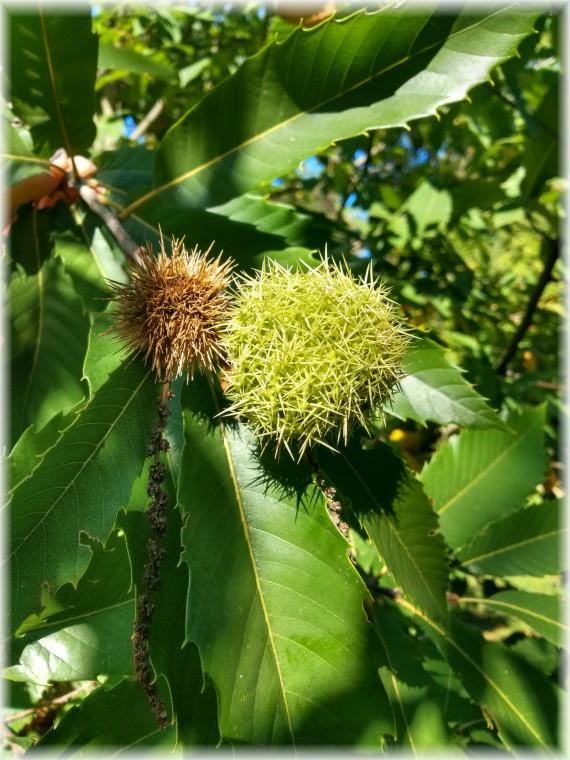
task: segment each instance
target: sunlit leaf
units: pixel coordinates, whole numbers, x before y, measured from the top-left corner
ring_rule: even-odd
[[[506,422],[513,433],[496,430],[468,430],[449,439],[437,452],[422,472],[420,478],[437,511],[442,532],[447,542],[455,548],[472,541],[478,532],[488,524],[516,510],[544,476],[546,467],[546,454],[543,441],[545,407],[541,406],[510,414]]]
[[[562,540],[567,529],[561,525],[561,500],[552,500],[517,511],[510,515],[489,525],[481,531],[474,541],[461,549],[458,554],[461,565],[469,568],[473,573],[500,576],[527,575],[540,576],[557,574],[562,570],[561,557]]]
[[[424,336],[415,340],[404,358],[403,367],[404,376],[392,402],[386,406],[386,411],[402,420],[413,419],[425,425],[430,421],[443,425],[454,423],[463,427],[486,428],[490,427],[505,428],[504,424],[487,403],[462,376],[462,371],[453,365],[446,359],[444,349]]]
[[[4,671],[4,677],[41,684],[57,681],[94,680],[101,676],[116,675],[129,675],[133,672],[131,637],[134,612],[133,594],[129,593],[131,573],[124,539],[113,535],[105,547],[93,546],[93,556],[86,572],[80,580],[76,589],[70,584],[64,586],[56,594],[52,604],[60,608],[59,612],[40,622],[24,636],[25,647],[18,664]]]
[[[367,129],[403,125],[411,119],[434,113],[440,105],[464,98],[469,88],[485,79],[493,66],[514,53],[519,43],[532,29],[533,15],[519,8],[516,15],[503,8],[475,16],[434,15],[426,12],[386,11],[368,14],[359,13],[339,21],[333,19],[309,30],[299,28],[281,42],[268,45],[261,53],[245,61],[231,78],[225,80],[170,130],[158,150],[154,195],[165,192],[169,203],[189,207],[214,205],[249,191],[295,169],[300,161],[325,149],[332,141],[352,137]]]
[[[73,411],[66,415],[60,414],[55,416],[45,425],[38,432],[33,424],[24,431],[13,448],[8,459],[8,478],[9,490],[13,490],[18,487],[23,480],[31,475],[33,471],[41,462],[46,451],[57,442],[64,430],[74,422],[76,415]]]
[[[416,189],[407,199],[400,209],[400,213],[405,213],[412,218],[415,236],[421,237],[427,232],[434,228],[445,230],[452,213],[452,198],[450,192],[446,190],[439,190],[427,180],[419,185]]]
[[[23,127],[17,128],[7,121],[3,125],[5,136],[4,153],[0,155],[2,171],[7,170],[8,184],[12,185],[26,178],[35,174],[48,171],[49,163],[34,156],[33,145],[29,131]]]
[[[109,42],[100,42],[98,58],[98,65],[99,69],[119,70],[122,76],[133,74],[146,75],[160,79],[171,80],[176,78],[176,71],[172,66],[129,48],[115,46]]]
[[[516,617],[528,624],[540,635],[558,647],[563,646],[569,630],[563,623],[560,601],[557,597],[526,593],[521,591],[508,590],[498,593],[484,600],[484,604],[491,610],[499,612]]]

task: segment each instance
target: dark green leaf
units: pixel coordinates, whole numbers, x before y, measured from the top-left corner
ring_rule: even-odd
[[[471,703],[456,676],[439,654],[429,639],[421,638],[410,633],[408,622],[393,605],[380,605],[374,608],[372,619],[387,653],[389,666],[382,669],[382,677],[393,705],[397,728],[397,747],[410,747],[411,752],[449,748],[457,745],[453,738],[452,728],[462,724],[483,728],[484,720],[476,706]]]
[[[181,460],[178,499],[185,515],[183,559],[190,566],[187,637],[198,644],[205,674],[218,691],[220,731],[225,741],[270,744],[327,744],[334,738],[334,743],[378,746],[381,735],[392,731],[393,717],[377,671],[383,660],[373,631],[362,610],[367,591],[347,556],[348,547],[328,516],[322,499],[304,471],[293,468],[294,480],[287,480],[287,464],[268,462],[264,470],[247,429],[214,418],[219,411],[213,389],[197,379],[183,391],[186,446]]]
[[[318,454],[319,462],[327,480],[336,488],[339,501],[356,514],[394,577],[416,604],[437,619],[447,619],[446,591],[448,584],[448,563],[444,544],[438,529],[437,517],[431,508],[420,484],[390,447],[380,443],[369,449],[363,449],[354,436],[349,444],[338,453],[322,449]]]
[[[46,583],[53,593],[65,583],[76,583],[87,568],[92,553],[85,536],[105,541],[112,528],[117,512],[127,503],[134,479],[140,471],[144,460],[148,430],[152,423],[156,402],[154,385],[150,379],[150,373],[134,361],[115,371],[106,383],[95,395],[88,406],[47,453],[30,478],[24,480],[13,493],[10,505],[11,514],[8,560],[10,564],[12,615],[11,629],[16,630],[28,615],[39,612],[42,587]]]
[[[124,753],[127,757],[151,748],[155,751],[161,751],[171,757],[177,757],[181,752],[181,746],[175,753],[176,737],[174,727],[163,730],[157,726],[142,688],[138,683],[125,679],[112,688],[98,687],[78,706],[74,707],[66,713],[58,724],[44,735],[39,743],[30,749],[32,754],[45,755],[47,748],[67,757],[84,757],[87,749],[92,749],[99,758],[114,757]]]
[[[89,320],[67,274],[60,261],[52,259],[45,262],[36,275],[27,276],[21,271],[14,273],[10,287],[11,348],[12,353],[11,381],[19,390],[13,397],[12,412],[12,434],[14,441],[32,423],[39,429],[58,413],[69,411],[86,396],[86,390],[81,380],[83,362],[87,346]]]
[[[448,630],[441,627],[427,617],[414,612],[423,623],[422,627],[460,678],[465,689],[496,728],[502,741],[509,750],[517,747],[554,748],[558,741],[557,715],[558,711],[556,690],[553,684],[540,672],[518,657],[502,644],[486,642],[480,632],[454,619]]]
[[[145,186],[151,183],[155,152],[143,146],[125,145],[114,150],[103,153],[97,160],[98,169],[97,178],[102,185],[107,186],[114,193],[117,200],[124,196],[126,192],[140,186]]]
[[[234,221],[253,225],[261,232],[282,237],[288,245],[309,248],[314,248],[324,252],[334,235],[334,226],[326,217],[315,214],[302,213],[283,203],[272,202],[260,197],[250,195],[246,195],[235,199],[225,204],[209,210],[215,213],[224,216]]]
[[[220,84],[166,134],[157,155],[156,188],[148,198],[164,192],[170,204],[189,207],[216,205],[295,169],[302,159],[323,151],[331,142],[357,135],[367,129],[402,125],[414,118],[433,113],[443,104],[462,99],[472,86],[485,79],[493,66],[514,53],[520,41],[531,31],[535,16],[520,9],[515,13],[503,8],[482,16],[435,15],[424,11],[411,14],[405,9],[395,12],[359,13],[339,21],[333,19],[309,30],[298,28],[281,43],[275,42],[240,66],[234,75]]]
[[[544,447],[544,426],[545,406],[510,413],[507,423],[512,433],[499,430],[468,430],[449,439],[437,452],[422,472],[420,478],[438,513],[441,530],[450,547],[457,548],[473,540],[477,533],[488,524],[515,510],[544,477],[546,466],[546,453]]]
[[[462,376],[461,370],[451,364],[445,357],[445,350],[432,341],[424,337],[414,340],[403,362],[404,377],[394,395],[393,402],[386,407],[386,411],[402,420],[412,419],[425,425],[430,421],[442,425],[454,423],[463,427],[475,427],[482,428],[495,427],[504,429],[504,425],[496,413]]]
[[[463,548],[457,555],[462,565],[477,574],[502,576],[525,575],[541,576],[558,574],[562,569],[561,553],[562,539],[566,529],[561,526],[561,504],[559,500],[552,500],[517,511],[501,520],[495,522],[484,528],[474,541]]]
[[[68,232],[54,235],[55,249],[57,256],[61,258],[77,292],[81,296],[85,308],[90,312],[100,312],[108,306],[109,290],[108,280],[119,282],[126,282],[126,276],[116,252],[109,244],[102,232],[100,222],[93,230],[90,218],[84,218],[74,234]]]
[[[144,205],[137,214],[130,216],[125,222],[125,228],[134,240],[141,243],[149,242],[156,251],[160,247],[160,228],[166,236],[185,237],[187,247],[199,246],[200,250],[207,251],[212,244],[212,252],[215,256],[222,250],[225,257],[230,257],[243,269],[259,268],[267,251],[284,251],[279,256],[274,253],[274,258],[287,264],[290,257],[280,230],[275,234],[257,228],[252,224],[230,219],[219,213],[194,209],[178,209],[165,206],[159,197]],[[304,251],[303,258],[309,258],[310,252]]]
[[[78,11],[71,14],[60,11],[45,11],[41,6],[36,13],[14,12],[13,8],[8,15],[9,46],[11,53],[10,69],[11,85],[10,95],[13,101],[13,112],[30,126],[35,143],[40,147],[46,144],[52,152],[63,146],[69,155],[85,152],[90,146],[95,136],[93,117],[95,109],[94,88],[96,72],[98,38],[92,33],[90,12]]]

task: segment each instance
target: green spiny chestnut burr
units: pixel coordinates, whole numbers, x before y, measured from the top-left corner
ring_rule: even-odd
[[[371,408],[386,403],[402,375],[401,362],[410,341],[410,335],[396,314],[396,304],[387,297],[387,290],[373,279],[371,267],[359,283],[338,265],[325,259],[318,267],[304,271],[291,271],[270,260],[253,276],[243,275],[236,287],[235,298],[226,327],[225,339],[230,368],[227,374],[227,394],[233,402],[227,413],[244,419],[251,424],[262,441],[275,440],[278,452],[283,445],[295,459],[294,450],[300,458],[307,448],[316,443],[332,448],[347,439],[356,423],[366,428],[366,414]]]

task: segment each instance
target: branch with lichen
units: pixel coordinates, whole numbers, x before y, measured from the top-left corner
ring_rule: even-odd
[[[170,379],[166,378],[162,383],[162,390],[158,405],[158,418],[156,424],[150,431],[147,455],[152,456],[154,461],[149,468],[149,476],[147,484],[147,495],[152,499],[147,511],[147,518],[151,533],[146,546],[147,561],[143,568],[141,582],[141,592],[137,595],[136,615],[132,640],[134,652],[135,673],[145,692],[156,720],[161,728],[166,728],[168,724],[168,717],[163,703],[158,694],[158,688],[154,679],[150,660],[149,639],[150,628],[154,611],[154,605],[151,600],[151,596],[160,586],[160,569],[165,557],[165,551],[161,545],[166,533],[167,525],[168,493],[161,487],[167,472],[166,466],[160,462],[160,453],[168,451],[169,445],[165,435],[167,420],[170,413],[167,402],[171,399]]]
[[[140,580],[132,640],[134,652],[135,673],[145,692],[158,725],[164,729],[168,724],[168,715],[159,694],[151,663],[149,637],[155,606],[152,600],[161,583],[160,572],[165,556],[162,544],[167,531],[168,495],[162,486],[168,471],[160,456],[170,448],[165,433],[170,410],[167,403],[172,399],[171,381],[182,374],[192,378],[195,368],[213,372],[225,358],[221,324],[228,308],[227,286],[232,263],[208,259],[208,254],[195,249],[189,253],[181,240],[173,240],[171,255],[167,254],[162,236],[161,247],[156,257],[150,249],[140,249],[137,256],[131,257],[128,283],[110,283],[115,309],[114,331],[125,346],[151,364],[161,385],[156,424],[150,431],[147,456],[152,457],[147,484],[147,494],[151,500],[146,513],[150,532],[146,547],[146,559]]]

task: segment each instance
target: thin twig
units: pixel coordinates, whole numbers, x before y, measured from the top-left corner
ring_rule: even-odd
[[[512,109],[515,110],[523,116],[527,122],[531,122],[551,135],[550,136],[557,140],[559,136],[557,131],[539,119],[533,114],[528,113],[525,108],[525,113],[523,113],[523,109],[516,101],[512,100],[499,90],[498,86],[495,86],[488,81],[485,85],[486,89],[493,95],[497,97]]]
[[[97,196],[97,192],[86,183],[79,184],[79,192],[81,197],[93,213],[99,216],[114,237],[125,256],[133,263],[139,263],[142,247],[136,243],[125,230],[118,218],[101,203]]]
[[[162,111],[165,103],[164,99],[160,98],[156,102],[130,135],[131,140],[135,141],[144,135],[151,123],[156,120]]]
[[[98,684],[94,681],[83,685],[61,696],[48,701],[42,704],[42,706],[60,705],[64,704],[72,699],[80,693],[85,691],[90,692]],[[12,723],[33,714],[37,712],[39,706],[34,706],[34,707],[26,709],[3,718],[5,723]]]
[[[508,347],[500,361],[496,367],[496,372],[500,375],[504,375],[510,362],[516,353],[519,344],[530,326],[540,299],[547,285],[552,279],[553,270],[559,255],[559,239],[548,239],[549,247],[548,253],[543,270],[531,294],[523,317]]]
[[[369,133],[365,160],[360,170],[349,184],[342,198],[337,217],[340,221],[341,216],[349,197],[356,189],[368,171],[372,161],[372,152],[375,134],[375,131]]]

